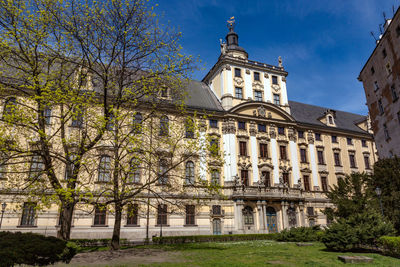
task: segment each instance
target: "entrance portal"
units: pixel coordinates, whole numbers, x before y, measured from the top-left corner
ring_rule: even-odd
[[[214,219],[213,222],[213,234],[216,235],[221,235],[221,220],[219,219]]]
[[[267,228],[269,233],[276,233],[278,232],[277,223],[277,217],[275,209],[272,207],[267,207],[266,211],[267,223]]]

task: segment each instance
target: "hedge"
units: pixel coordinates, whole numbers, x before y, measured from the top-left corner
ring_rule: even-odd
[[[400,258],[400,236],[395,237],[387,236],[383,236],[379,238],[378,242],[382,249],[383,249],[383,253],[391,256]]]
[[[268,234],[245,234],[223,235],[205,235],[183,236],[173,236],[157,237],[153,237],[153,242],[157,244],[181,244],[185,243],[204,242],[216,242],[237,241],[260,240],[276,240],[278,233],[272,233]]]
[[[55,237],[31,233],[11,232],[0,232],[0,266],[13,266],[17,264],[38,265],[47,265],[52,264],[58,261],[62,261],[68,263],[76,253],[78,247],[73,243],[64,241]]]
[[[110,245],[111,241],[111,239],[109,238],[105,238],[101,239],[71,239],[70,241],[75,243],[81,247],[101,247]],[[128,239],[120,239],[120,243],[123,245],[127,244],[131,244],[126,240]]]
[[[307,227],[299,227],[287,229],[285,229],[279,233],[276,240],[278,241],[291,242],[308,242],[321,241],[322,238],[324,234],[324,233],[323,229],[322,231],[319,225],[315,225],[317,226]]]

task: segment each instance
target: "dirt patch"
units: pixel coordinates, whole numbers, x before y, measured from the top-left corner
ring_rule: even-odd
[[[83,253],[77,254],[72,260],[68,266],[112,266],[116,265],[121,266],[136,266],[140,264],[162,263],[167,262],[174,263],[180,262],[184,262],[180,252],[171,252],[158,249],[141,249],[133,248],[135,249],[130,249],[115,251],[103,251]],[[58,264],[59,267],[68,265]]]

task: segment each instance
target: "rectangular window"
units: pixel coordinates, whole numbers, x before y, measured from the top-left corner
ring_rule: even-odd
[[[129,204],[127,210],[127,225],[138,225],[138,204]]]
[[[298,138],[304,138],[304,131],[298,131]]]
[[[45,168],[44,164],[40,155],[34,155],[31,162],[29,174],[29,179],[32,180],[36,179],[40,179],[44,172]]]
[[[210,142],[210,151],[211,155],[216,156],[219,154],[219,140],[217,139],[211,139]]]
[[[185,221],[186,225],[195,225],[195,206],[193,205],[186,205],[186,219]]]
[[[94,221],[93,225],[106,225],[106,207],[104,206],[96,206],[95,211]]]
[[[341,166],[340,157],[340,156],[339,152],[334,152],[334,158],[335,166]]]
[[[157,210],[157,225],[167,225],[167,205],[165,204],[159,204]]]
[[[278,94],[273,94],[273,98],[274,104],[279,106],[280,104],[280,95]]]
[[[325,164],[324,159],[324,157],[323,150],[318,150],[317,152],[318,160],[318,164],[322,164],[321,165]]]
[[[392,85],[391,88],[392,100],[393,102],[397,101],[399,97],[396,91],[396,89],[394,85]]]
[[[260,143],[259,145],[260,153],[260,157],[263,158],[267,158],[268,156],[268,148],[267,144],[263,143]]]
[[[368,147],[367,144],[366,140],[361,140],[362,146],[363,147]]]
[[[389,132],[387,128],[387,125],[385,124],[383,124],[384,130],[385,139],[387,142],[390,138]]]
[[[266,132],[266,125],[260,124],[258,124],[258,132]]]
[[[350,166],[352,168],[356,168],[355,156],[354,154],[350,154],[349,156]]]
[[[194,130],[195,126],[194,122],[191,118],[187,118],[185,122],[185,138],[190,138],[190,139],[194,138]]]
[[[43,112],[44,114],[45,123],[46,125],[50,125],[51,123],[51,121],[52,109],[48,107],[46,107]]]
[[[264,100],[262,98],[262,91],[260,91],[256,90],[255,92],[254,90],[254,95],[255,101],[260,101]]]
[[[111,157],[106,155],[102,155],[104,156],[101,156],[99,165],[98,174],[98,181],[101,182],[109,182],[111,177]]]
[[[331,136],[332,142],[333,143],[338,143],[337,138],[337,136]]]
[[[347,141],[347,145],[353,145],[353,143],[352,138],[349,138],[348,136]]]
[[[370,169],[370,166],[369,157],[370,156],[366,155],[364,157],[365,168],[368,169]]]
[[[290,185],[289,177],[289,173],[285,172],[283,174],[282,172],[283,183],[288,186]]]
[[[237,68],[233,69],[235,70],[235,77],[241,77],[241,69]]]
[[[328,190],[327,179],[328,178],[324,176],[322,177],[321,178],[321,183],[322,191],[327,192]]]
[[[305,175],[303,177],[304,186],[304,190],[308,192],[309,190],[310,192],[310,183],[309,176]]]
[[[258,72],[254,72],[254,81],[260,81],[260,73]]]
[[[235,97],[241,99],[243,99],[243,89],[238,87],[236,87],[235,90]]]
[[[210,119],[209,122],[209,127],[212,128],[218,128],[218,121],[213,119]]]
[[[315,215],[314,212],[314,208],[312,207],[307,207],[307,215],[310,216],[314,216]]]
[[[300,158],[302,163],[306,163],[307,161],[306,149],[302,148],[300,150]]]
[[[242,182],[244,186],[249,186],[249,183],[248,170],[241,170],[241,176]]]
[[[212,208],[212,214],[215,215],[222,215],[221,208],[221,206],[219,205],[213,205]]]
[[[272,78],[272,84],[277,85],[278,83],[278,77],[273,75]]]
[[[23,226],[35,226],[35,211],[36,203],[29,202],[25,202],[23,206],[23,208],[21,220],[20,225]]]
[[[384,110],[381,98],[379,101],[378,99],[378,107],[380,115],[384,114]]]
[[[238,124],[238,129],[246,130],[246,123],[242,121],[239,121]]]
[[[270,172],[266,171],[263,171],[262,173],[262,177],[265,187],[271,187]]]
[[[211,171],[211,183],[214,185],[220,185],[220,175],[219,171],[214,169],[214,170]]]
[[[159,172],[158,176],[159,176],[158,182],[160,185],[164,185],[168,184],[169,180],[168,174],[169,168],[168,163],[166,159],[161,159],[159,162]]]
[[[279,147],[280,149],[280,159],[286,160],[287,158],[286,150],[286,146],[281,146]]]
[[[321,138],[321,134],[319,133],[315,133],[315,137],[316,141],[321,141],[322,139]]]
[[[161,90],[161,97],[163,97],[167,98],[168,96],[168,88],[166,87],[162,87]]]
[[[278,134],[281,135],[285,135],[285,128],[283,127],[278,127]]]
[[[240,156],[247,156],[247,142],[241,141],[239,143],[239,148]]]
[[[83,113],[81,109],[77,107],[75,108],[74,108],[71,115],[72,117],[71,127],[77,127],[79,128],[83,126]]]

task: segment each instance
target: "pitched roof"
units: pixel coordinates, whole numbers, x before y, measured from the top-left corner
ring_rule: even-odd
[[[190,80],[187,86],[187,91],[188,95],[185,101],[188,107],[198,109],[202,109],[212,111],[224,111],[219,101],[215,95],[212,91],[209,86],[208,86],[203,82],[192,80]]]
[[[297,121],[301,123],[311,124],[319,126],[322,126],[334,129],[340,129],[362,133],[368,133],[356,125],[356,124],[366,119],[366,116],[356,114],[337,110],[335,110],[336,114],[335,121],[336,127],[328,126],[318,120],[323,117],[328,108],[312,105],[302,103],[293,101],[288,101],[291,109],[291,114],[295,119]]]

